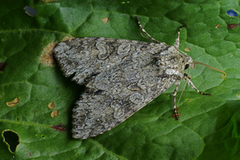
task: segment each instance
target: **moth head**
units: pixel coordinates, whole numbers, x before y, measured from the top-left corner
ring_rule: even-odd
[[[190,67],[195,68],[195,64],[192,58],[188,56],[186,57],[185,58],[185,64],[184,62],[185,67],[184,65],[184,70],[188,69]]]

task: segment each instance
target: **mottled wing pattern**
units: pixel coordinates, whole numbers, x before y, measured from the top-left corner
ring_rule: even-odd
[[[82,94],[80,99],[73,110],[73,137],[84,139],[101,134],[113,128],[128,118],[133,114],[162,93],[172,85],[177,80],[179,80],[183,77],[170,72],[174,70],[183,73],[184,65],[182,66],[184,58],[177,50],[174,46],[169,46],[163,43],[159,44],[144,42],[125,40],[102,38],[91,38],[87,38],[75,39],[60,43],[55,47],[54,54],[66,76],[74,75],[73,80],[80,84],[85,83],[87,88],[86,92]]]
[[[78,84],[82,84],[89,81],[88,79],[94,78],[94,75],[104,71],[122,62],[125,57],[135,53],[135,55],[141,57],[142,52],[145,50],[149,52],[149,48],[155,48],[156,52],[159,52],[165,49],[168,45],[159,47],[158,45],[153,43],[143,42],[139,43],[139,41],[124,40],[118,39],[103,38],[93,37],[87,37],[83,38],[79,38],[59,43],[54,49],[53,52],[55,57],[58,61],[64,73],[67,77],[75,73],[73,80],[77,82]],[[139,47],[134,47],[137,43]]]

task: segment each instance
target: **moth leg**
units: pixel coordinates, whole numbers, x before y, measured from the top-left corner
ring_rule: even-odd
[[[150,34],[147,33],[145,29],[144,29],[140,23],[140,20],[139,22],[138,17],[136,17],[139,27],[140,33],[144,38],[149,39],[153,42],[156,43],[162,43],[157,40],[151,37]],[[142,34],[142,32],[148,36],[146,38],[146,36]]]
[[[179,48],[180,40],[180,32],[183,27],[187,27],[187,25],[179,27],[178,32],[178,36],[175,42],[174,46],[177,48]]]
[[[187,81],[188,84],[199,93],[202,95],[210,95],[212,94],[200,92],[195,86],[192,81],[191,81],[189,76],[186,74],[184,74],[184,78],[186,82]]]
[[[178,121],[178,117],[180,116],[180,113],[178,113],[178,110],[176,102],[176,97],[178,89],[180,85],[180,81],[181,83],[180,79],[179,81],[176,81],[175,84],[176,86],[174,91],[172,95],[174,96],[174,113],[173,117],[177,119]]]

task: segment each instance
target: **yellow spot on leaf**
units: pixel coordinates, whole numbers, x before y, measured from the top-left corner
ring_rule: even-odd
[[[107,16],[106,18],[102,18],[103,23],[106,23],[104,24],[108,23],[109,19]]]
[[[222,25],[220,24],[218,24],[214,27],[217,28],[218,28]]]
[[[48,108],[53,109],[55,108],[55,104],[52,102],[51,101],[48,105]]]
[[[65,41],[73,39],[76,37],[69,36],[65,36],[62,41]]]
[[[55,43],[51,43],[49,44],[44,48],[43,53],[41,56],[41,63],[51,66],[55,66],[53,65],[55,64],[53,58],[52,51],[56,44]]]
[[[6,102],[6,103],[8,107],[12,107],[16,106],[19,102],[19,100],[20,99],[16,98],[14,100],[10,102]]]
[[[53,118],[59,115],[59,111],[57,110],[53,111],[52,110],[51,117]]]
[[[191,48],[190,47],[186,47],[185,50],[186,51],[190,52],[191,50]]]

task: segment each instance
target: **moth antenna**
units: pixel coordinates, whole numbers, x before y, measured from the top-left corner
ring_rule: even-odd
[[[200,64],[212,69],[222,73],[225,75],[222,75],[222,78],[226,78],[226,74],[227,76],[226,72],[223,71],[210,66],[203,63],[194,61],[193,63],[196,64]]]
[[[185,26],[180,26],[178,29],[178,36],[175,42],[174,46],[177,48],[179,48],[180,38],[180,32],[183,27],[187,27],[187,25],[183,25]]]
[[[139,29],[141,36],[152,41],[153,42],[158,43],[162,43],[152,37],[151,36],[151,35],[147,33],[145,29],[144,29],[140,23],[140,22],[137,16],[136,15],[137,22],[139,26]],[[147,35],[148,36],[143,35],[142,32]]]

